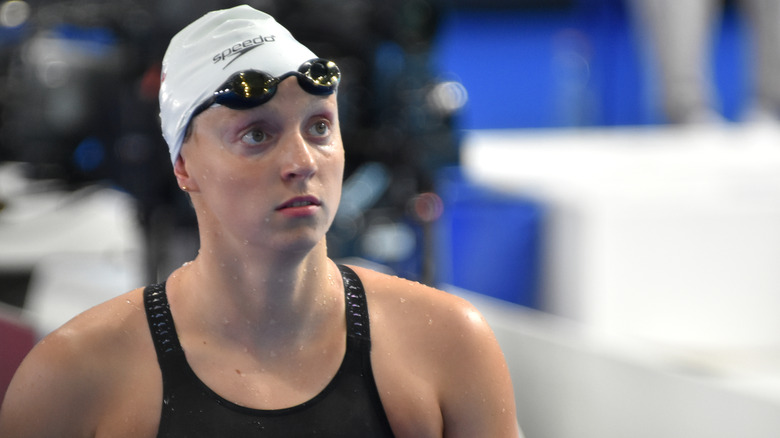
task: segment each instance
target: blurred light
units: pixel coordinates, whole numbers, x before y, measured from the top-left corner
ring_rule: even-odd
[[[369,226],[361,240],[361,248],[364,255],[378,262],[397,262],[406,259],[412,255],[416,247],[416,237],[414,232],[408,225],[401,223],[382,223]]]
[[[364,164],[354,171],[352,175],[344,182],[342,200],[336,215],[336,222],[346,221],[348,223],[354,221],[375,204],[381,197],[390,185],[391,181],[390,171],[384,165],[374,162]]]
[[[70,78],[70,70],[68,65],[64,61],[58,60],[49,60],[42,64],[38,65],[37,74],[39,81],[49,88],[58,88],[66,85]]]
[[[88,97],[83,92],[80,87],[59,87],[56,91],[48,94],[47,101],[42,110],[42,114],[45,123],[62,135],[73,134],[83,127],[88,122],[89,114],[89,104]]]
[[[73,155],[74,164],[81,170],[85,172],[90,172],[95,170],[104,162],[105,152],[103,144],[97,139],[93,137],[87,137],[76,148]]]
[[[445,81],[437,84],[432,88],[427,97],[429,105],[437,112],[448,115],[456,112],[465,106],[468,100],[468,94],[466,89],[461,83],[454,81]]]
[[[30,8],[27,2],[17,0],[5,1],[0,8],[0,25],[7,27],[16,27],[20,26],[26,22],[30,15]]]
[[[435,221],[440,217],[443,212],[444,207],[442,199],[437,194],[430,192],[419,194],[419,195],[412,199],[410,207],[415,218],[421,222],[430,223]]]

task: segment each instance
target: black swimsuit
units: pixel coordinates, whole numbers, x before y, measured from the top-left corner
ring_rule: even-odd
[[[393,437],[392,433],[374,381],[370,359],[369,320],[365,294],[361,281],[352,269],[340,265],[345,291],[347,330],[346,352],[339,370],[323,391],[310,400],[294,407],[276,410],[259,410],[240,406],[221,397],[204,384],[190,368],[177,336],[166,295],[164,283],[147,287],[143,293],[147,317],[162,373],[163,389],[163,404],[158,437],[228,437],[232,438],[247,437]]]

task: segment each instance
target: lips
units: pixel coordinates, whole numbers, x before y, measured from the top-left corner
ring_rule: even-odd
[[[278,211],[288,209],[294,209],[310,207],[316,207],[321,205],[321,202],[316,197],[312,196],[301,196],[299,197],[291,198],[280,205],[275,209]]]

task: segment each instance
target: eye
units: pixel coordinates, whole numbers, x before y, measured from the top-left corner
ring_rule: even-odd
[[[315,136],[320,137],[324,137],[330,134],[330,126],[328,122],[323,120],[319,120],[312,125],[310,129],[310,133]]]
[[[256,145],[261,143],[267,140],[267,135],[264,131],[257,129],[252,129],[242,136],[242,141],[250,145]]]

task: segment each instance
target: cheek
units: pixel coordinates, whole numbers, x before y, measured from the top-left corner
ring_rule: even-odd
[[[340,191],[344,174],[345,162],[344,150],[340,148],[331,158],[329,165],[329,174],[328,172],[329,183]]]
[[[249,209],[260,208],[259,201],[263,199],[261,195],[263,188],[268,187],[269,183],[263,179],[266,173],[255,169],[245,169],[240,166],[231,165],[215,160],[201,168],[198,178],[205,202],[217,209],[235,210],[239,206],[243,209]]]
[[[339,149],[320,165],[320,171],[319,184],[323,190],[323,195],[328,197],[330,205],[338,205],[341,197],[345,163],[343,150]]]

